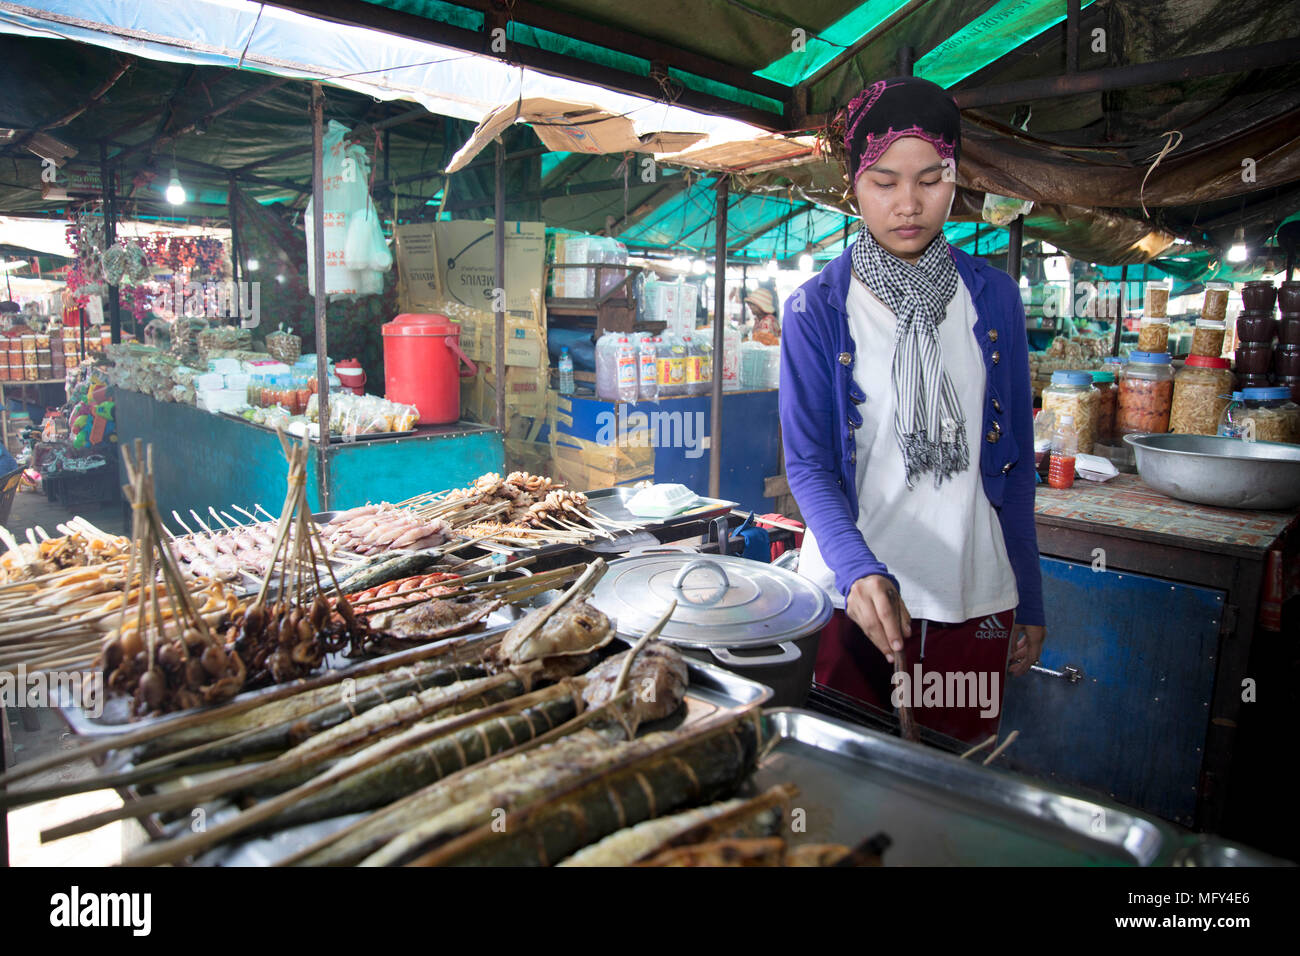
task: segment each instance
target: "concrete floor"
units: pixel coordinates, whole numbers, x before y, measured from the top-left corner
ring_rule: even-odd
[[[124,853],[146,841],[144,830],[134,821],[116,822],[93,831],[46,844],[41,843],[40,834],[42,830],[97,812],[122,806],[122,801],[113,790],[97,790],[21,807],[8,813],[9,862],[11,866],[68,866],[87,867],[110,866],[120,862]],[[7,708],[4,712],[6,723],[6,764],[18,765],[75,746],[75,741],[57,712],[47,708]],[[14,789],[43,787],[85,779],[97,773],[88,759],[68,763],[20,782]]]
[[[120,504],[71,510],[48,500],[44,493],[20,489],[15,495],[9,519],[5,523],[5,527],[23,541],[27,529],[40,526],[51,536],[57,536],[57,525],[77,515],[82,516],[107,533],[128,534],[125,508]]]

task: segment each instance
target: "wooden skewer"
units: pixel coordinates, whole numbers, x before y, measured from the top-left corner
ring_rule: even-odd
[[[408,795],[380,810],[375,813],[386,813],[419,800],[434,788],[454,786],[463,778],[492,764],[509,758],[573,733],[630,699],[631,693],[626,691],[596,707],[588,709],[549,731],[513,747],[465,767]],[[277,867],[291,866],[354,832],[370,822],[374,814],[368,814],[353,823],[322,838],[309,846],[271,865]]]
[[[983,761],[983,765],[987,766],[1003,752],[1008,748],[1013,741],[1019,736],[1019,730],[1013,730],[993,752]]]
[[[176,861],[224,840],[345,778],[366,770],[403,751],[456,732],[465,727],[512,713],[541,699],[538,695],[554,695],[563,685],[550,688],[431,724],[426,724],[418,732],[382,741],[374,746],[365,758],[330,767],[299,786],[257,804],[231,819],[222,822],[204,832],[193,833],[168,841],[146,846],[123,861],[125,866],[156,865]]]
[[[159,721],[121,734],[105,736],[74,747],[18,764],[0,775],[0,788],[70,762],[99,756],[110,751],[129,749],[175,732],[230,718],[259,707],[303,693],[334,685],[346,679],[358,679],[444,656],[452,657],[467,647],[481,645],[484,651],[491,645],[480,635],[408,649],[396,654],[277,686],[257,695],[234,700],[218,706]]]
[[[231,505],[232,509],[247,517],[253,524],[263,524],[262,520],[258,518],[250,512],[237,505]]]
[[[989,737],[981,743],[975,745],[960,755],[960,759],[966,759],[995,743],[998,735],[994,734]]]

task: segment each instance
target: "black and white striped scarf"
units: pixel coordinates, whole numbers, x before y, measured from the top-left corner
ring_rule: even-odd
[[[936,488],[947,478],[965,470],[970,465],[965,421],[954,386],[944,369],[938,330],[960,279],[943,234],[933,240],[915,265],[887,253],[864,226],[854,246],[851,259],[854,274],[896,315],[895,349],[891,374],[896,407],[895,430],[903,456],[908,487],[914,487],[916,479],[925,472],[933,472]]]

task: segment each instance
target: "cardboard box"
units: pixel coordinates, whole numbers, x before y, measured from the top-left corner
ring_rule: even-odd
[[[547,414],[547,388],[549,373],[545,367],[538,369],[506,367],[506,415],[543,416]],[[495,418],[497,379],[492,366],[480,362],[478,374],[471,378],[462,380],[461,389],[462,418],[486,424],[493,423]]]
[[[399,308],[404,312],[421,312],[434,311],[434,306],[441,301],[434,234],[432,224],[421,224],[397,225],[395,231],[398,280]]]
[[[505,328],[506,366],[535,369],[550,366],[547,355],[545,327],[531,319],[507,315]],[[492,363],[495,359],[495,316],[489,313],[479,313],[463,310],[454,318],[461,326],[460,345],[468,357],[475,362]]]
[[[401,225],[396,228],[400,307],[407,312],[438,311],[450,304],[483,312],[493,312],[498,303],[492,298],[496,283],[494,223],[468,220]],[[505,310],[519,316],[540,321],[545,259],[545,225],[539,222],[506,222],[506,255]]]
[[[653,477],[655,448],[614,444],[606,445],[556,433],[553,429],[551,435],[552,461],[555,479],[566,481],[571,489],[585,491],[607,488]]]
[[[706,139],[705,133],[658,131],[637,135],[632,118],[602,109],[590,103],[535,97],[524,99],[512,99],[484,118],[466,143],[453,157],[447,168],[448,173],[456,172],[465,166],[489,143],[515,122],[531,123],[535,132],[549,150],[595,154],[629,152],[676,153]]]

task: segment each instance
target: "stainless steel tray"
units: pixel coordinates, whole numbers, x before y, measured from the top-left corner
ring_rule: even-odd
[[[856,844],[882,830],[893,840],[884,857],[886,865],[1027,866],[1119,865],[1153,866],[1174,863],[1182,831],[1165,821],[1144,817],[1129,809],[1065,790],[1044,788],[1039,782],[798,709],[782,708],[765,712],[764,727],[777,740],[753,779],[759,789],[788,782],[800,789],[793,806],[805,810],[806,832],[795,837],[798,842]]]
[[[585,492],[590,509],[609,519],[637,525],[636,529],[616,534],[613,540],[593,535],[591,540],[583,544],[568,543],[545,545],[534,548],[504,547],[499,549],[515,556],[528,555],[546,556],[578,549],[582,549],[601,554],[622,554],[659,543],[652,533],[657,530],[697,521],[708,521],[729,514],[738,503],[705,497],[699,506],[681,514],[665,518],[650,518],[633,515],[626,507],[626,502],[637,493],[633,488],[615,487]]]
[[[588,503],[591,508],[611,520],[635,523],[646,529],[670,527],[695,521],[707,521],[729,513],[739,505],[735,502],[703,497],[701,505],[680,514],[664,518],[650,518],[637,516],[628,511],[626,504],[637,492],[635,488],[616,487],[587,492]]]
[[[687,658],[689,682],[683,707],[675,714],[639,728],[639,733],[667,730],[701,721],[720,711],[760,705],[770,699],[772,691],[764,685],[712,665]],[[299,851],[360,818],[363,814],[352,814],[286,829],[226,847],[218,847],[199,858],[196,864],[214,866],[267,866]],[[223,808],[208,818],[215,823],[234,813],[232,808]],[[619,641],[629,645],[636,641],[618,637]]]

